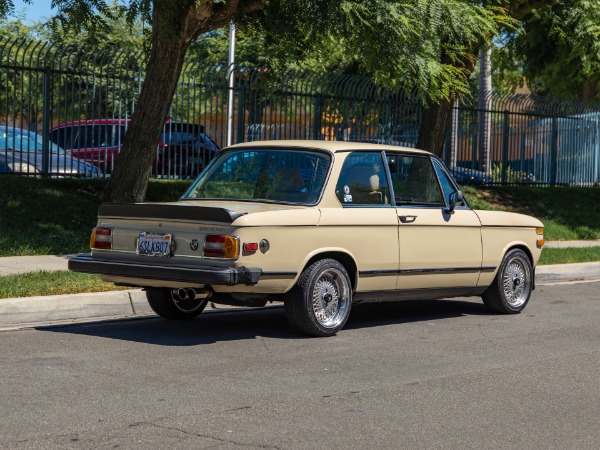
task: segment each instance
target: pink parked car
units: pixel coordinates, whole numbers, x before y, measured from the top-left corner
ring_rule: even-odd
[[[220,150],[219,146],[209,137],[204,132],[204,127],[196,124],[168,121],[165,125],[157,146],[151,175],[158,176],[181,178],[195,178],[214,157]],[[127,127],[131,121],[122,119],[97,119],[91,120],[63,123],[53,128],[50,133],[50,140],[69,151],[74,157],[93,164],[106,174],[111,173],[114,167],[115,161],[121,149]]]

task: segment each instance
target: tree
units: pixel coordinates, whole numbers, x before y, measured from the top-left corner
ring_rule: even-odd
[[[59,12],[53,23],[68,33],[84,30],[93,35],[109,30],[109,19],[122,15],[131,23],[140,17],[150,24],[151,30],[147,71],[118,162],[104,193],[105,200],[140,201],[144,198],[154,150],[182,69],[185,52],[201,34],[224,27],[233,17],[242,29],[263,31],[271,62],[275,67],[283,61],[310,55],[317,61],[324,55],[314,51],[316,44],[324,48],[337,44],[339,63],[349,69],[371,74],[376,82],[387,87],[414,91],[429,107],[423,123],[431,123],[427,118],[435,118],[429,134],[443,135],[450,102],[459,94],[468,92],[467,78],[472,71],[474,50],[510,21],[503,8],[468,0],[156,0],[129,0],[112,9],[113,3],[105,0],[53,0]],[[425,142],[423,147],[438,152],[439,146]],[[11,0],[0,0],[0,4],[8,4]]]
[[[445,34],[444,45],[441,49],[440,58],[462,70],[461,75],[467,78],[474,72],[477,58],[481,48],[492,43],[493,38],[501,33],[519,32],[518,20],[532,11],[543,6],[555,4],[558,0],[490,0],[482,2],[476,2],[488,11],[498,14],[492,18],[496,28],[490,27],[490,22],[482,22],[482,25],[489,25],[477,33],[468,33],[456,19],[450,22],[457,24],[449,31],[443,30],[439,31]],[[446,131],[449,121],[453,104],[458,96],[465,93],[457,90],[439,102],[434,99],[428,99],[427,105],[423,112],[417,143],[417,147],[430,151],[442,157]],[[458,46],[462,50],[458,55],[454,55],[446,49],[453,49]],[[456,11],[448,11],[447,21],[451,18],[450,14]],[[458,33],[454,30],[463,30]]]
[[[546,93],[558,96],[588,100],[600,98],[600,2],[593,0],[564,0],[556,4],[535,10],[523,18],[524,33],[514,36],[511,42],[513,53],[522,63],[524,76],[535,93]]]

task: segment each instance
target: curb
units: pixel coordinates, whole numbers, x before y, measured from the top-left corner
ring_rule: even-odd
[[[589,280],[600,279],[600,262],[593,262],[589,263],[576,263],[570,264],[548,265],[538,266],[536,269],[535,280],[536,284],[549,283],[553,282],[574,281]]]
[[[146,300],[145,292],[138,290],[128,290],[126,291],[112,291],[96,293],[89,293],[66,295],[44,296],[4,299],[0,300],[0,325],[12,325],[39,322],[47,322],[63,320],[76,320],[96,317],[119,316],[135,316],[153,313]]]
[[[71,320],[75,321],[95,318],[120,317],[133,317],[154,314],[147,302],[144,291],[136,289],[131,290],[63,295],[0,299],[0,326],[22,326],[47,322]],[[591,263],[582,263],[540,266],[536,267],[535,281],[536,285],[558,282],[593,280],[600,280],[600,261]]]

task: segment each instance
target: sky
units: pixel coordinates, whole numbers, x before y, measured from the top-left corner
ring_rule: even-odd
[[[29,23],[39,21],[43,18],[48,18],[52,16],[52,11],[50,6],[51,2],[50,0],[33,0],[31,4],[27,4],[20,0],[13,0],[15,8],[15,12],[19,13],[21,12],[25,12],[25,23]]]

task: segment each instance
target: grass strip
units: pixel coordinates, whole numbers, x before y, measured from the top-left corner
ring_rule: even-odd
[[[0,256],[14,256],[79,253],[89,251],[89,237],[92,229],[96,224],[101,194],[106,184],[106,180],[47,179],[0,175]],[[153,180],[149,181],[146,201],[176,201],[191,184],[191,180]]]
[[[600,188],[566,187],[544,187],[522,186],[479,188],[464,186],[463,189],[472,208],[487,210],[501,210],[531,215],[541,220],[545,226],[544,236],[547,241],[574,240],[587,240],[600,239]]]
[[[581,263],[586,262],[593,262],[600,261],[600,247],[571,248],[547,248],[543,249],[539,263],[540,265],[559,264]]]
[[[5,298],[12,298],[82,293],[99,292],[130,289],[126,287],[118,287],[111,283],[102,281],[99,276],[72,272],[68,271],[40,271],[28,273],[4,276],[0,277],[0,299]]]

